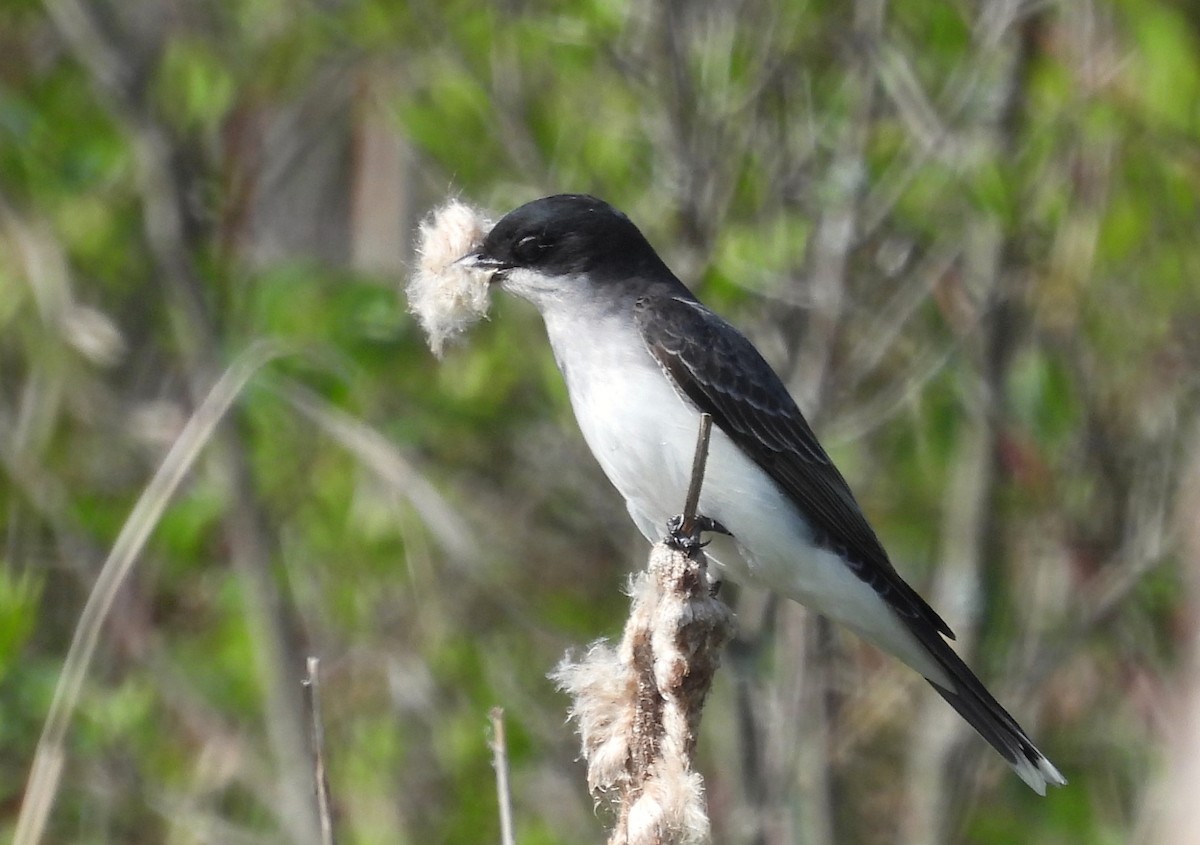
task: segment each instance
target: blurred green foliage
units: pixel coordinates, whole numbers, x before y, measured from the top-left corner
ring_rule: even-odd
[[[595,191],[629,212],[689,285],[751,334],[794,385],[902,570],[946,612],[974,663],[1073,783],[1041,801],[970,736],[952,734],[928,789],[920,788],[914,728],[941,701],[849,639],[745,590],[742,639],[713,699],[700,745],[718,842],[1126,842],[1148,825],[1147,785],[1165,758],[1156,717],[1186,650],[1188,595],[1176,491],[1196,438],[1196,361],[1200,359],[1200,24],[1185,6],[1157,0],[1047,4],[763,0],[725,3],[196,2],[45,0],[0,7],[0,758],[0,836],[12,833],[54,682],[100,565],[155,467],[222,366],[264,336],[302,349],[253,381],[224,434],[167,510],[109,618],[74,722],[45,842],[290,841],[267,640],[256,613],[270,613],[288,658],[316,652],[325,663],[324,717],[341,842],[477,842],[498,837],[486,722],[491,705],[507,707],[520,842],[601,841],[561,699],[544,677],[564,652],[620,630],[623,578],[645,551],[578,436],[535,315],[520,303],[500,302],[464,344],[434,361],[398,295],[420,215],[452,194],[502,212],[535,195]],[[975,438],[985,445],[976,518],[966,538],[949,525]],[[279,601],[255,592],[253,544]],[[941,808],[927,837],[919,819],[925,805]]]

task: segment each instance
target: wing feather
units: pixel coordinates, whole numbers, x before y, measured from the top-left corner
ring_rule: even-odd
[[[840,472],[836,469],[778,376],[748,340],[724,320],[693,299],[669,295],[649,295],[638,299],[634,315],[646,346],[679,392],[717,424],[747,456],[764,469],[812,526],[817,544],[841,554],[855,575],[870,586],[904,619],[930,624],[935,631],[953,639],[951,628],[897,573]]]

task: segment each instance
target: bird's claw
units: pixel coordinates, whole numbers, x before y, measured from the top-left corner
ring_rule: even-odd
[[[671,547],[687,553],[691,553],[708,545],[710,541],[702,541],[701,532],[714,532],[732,536],[730,531],[715,519],[703,516],[695,516],[690,521],[690,525],[684,524],[689,521],[682,515],[678,515],[667,521],[667,535],[666,542]]]

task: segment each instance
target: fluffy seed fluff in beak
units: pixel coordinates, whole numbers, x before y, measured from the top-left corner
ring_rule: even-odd
[[[486,317],[489,305],[490,282],[499,269],[495,262],[481,254],[482,243],[492,227],[491,220],[474,208],[455,200],[436,210],[421,224],[418,235],[417,268],[406,288],[410,312],[415,315],[426,335],[431,350],[440,357],[446,341],[463,333],[469,326]]]

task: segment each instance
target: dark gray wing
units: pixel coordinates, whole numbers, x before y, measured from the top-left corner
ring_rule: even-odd
[[[813,527],[816,543],[843,556],[855,575],[870,586],[903,617],[912,622],[921,620],[949,638],[955,637],[947,624],[897,573],[839,471],[833,465],[780,379],[751,343],[733,327],[698,302],[678,296],[649,294],[636,301],[635,319],[648,349],[681,394],[713,418],[713,422],[752,460],[764,469]]]

